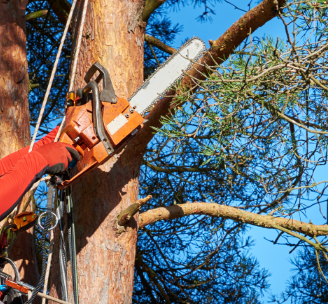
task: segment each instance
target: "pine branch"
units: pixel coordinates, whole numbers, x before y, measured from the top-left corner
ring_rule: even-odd
[[[143,228],[147,225],[154,223],[161,220],[169,220],[191,215],[195,214],[199,214],[228,219],[265,228],[278,229],[285,231],[295,231],[310,236],[328,235],[328,225],[316,225],[303,222],[296,220],[266,215],[261,215],[242,210],[237,208],[213,203],[195,202],[191,203],[179,204],[167,207],[162,207],[149,210],[139,215],[139,228]]]
[[[214,68],[224,62],[247,37],[257,29],[278,15],[278,10],[285,6],[286,0],[265,0],[245,14],[230,27],[221,37],[214,41],[210,49],[204,55],[189,71],[182,79],[180,87],[186,91],[195,92],[198,86],[196,80],[205,80],[212,72],[210,68]],[[129,153],[129,148],[133,149],[134,153],[142,153],[149,142],[155,134],[152,128],[161,128],[162,125],[160,117],[170,115],[175,106],[172,102],[176,92],[172,90],[165,95],[167,96],[161,99],[147,116],[147,121],[142,129],[128,147],[126,151]]]
[[[176,49],[169,46],[165,44],[158,39],[152,36],[145,34],[145,36],[144,37],[146,42],[169,54],[174,54],[172,53],[176,52]]]

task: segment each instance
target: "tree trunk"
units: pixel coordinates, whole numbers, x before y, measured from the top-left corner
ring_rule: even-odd
[[[1,0],[0,5],[0,105],[0,159],[13,152],[17,151],[30,143],[30,130],[28,100],[28,69],[26,45],[26,35],[25,10],[28,0],[12,1]],[[24,282],[35,284],[38,279],[38,273],[35,255],[32,228],[28,232],[24,232],[18,235],[15,245],[9,257],[13,259],[20,271],[21,278]],[[5,271],[13,274],[12,269],[6,266]]]
[[[91,172],[72,187],[73,192],[74,216],[76,228],[77,258],[79,281],[80,303],[130,303],[132,298],[134,265],[137,236],[137,218],[131,220],[123,233],[117,234],[116,219],[119,213],[138,199],[138,179],[142,154],[134,155],[133,151],[125,149],[116,157],[112,157],[108,162]],[[110,74],[114,87],[117,96],[128,98],[143,81],[143,54],[144,28],[139,25],[138,21],[143,0],[134,1],[126,0],[104,0],[89,2],[87,16],[78,64],[74,89],[85,86],[83,78],[89,67],[97,61],[107,68]],[[61,297],[57,249],[54,255],[51,277],[51,295]],[[69,300],[72,300],[72,286],[69,282]],[[71,282],[70,265],[68,271],[68,281]]]

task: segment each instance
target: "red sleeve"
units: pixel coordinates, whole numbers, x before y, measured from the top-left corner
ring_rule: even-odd
[[[48,167],[48,163],[42,155],[35,151],[30,152],[32,153],[28,153],[24,156],[7,172],[0,179],[0,221],[6,217],[17,205],[21,200],[23,196],[31,187],[34,183],[44,175]]]
[[[27,146],[5,157],[0,160],[0,177],[4,174],[18,162],[22,157],[28,153],[29,149],[30,146]],[[34,150],[36,150],[45,144],[53,142],[58,132],[59,128],[59,126],[58,126],[50,132],[44,137],[34,144],[33,149]]]

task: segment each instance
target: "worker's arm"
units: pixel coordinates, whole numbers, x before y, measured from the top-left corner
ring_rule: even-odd
[[[18,162],[22,157],[28,153],[30,146],[27,146],[5,157],[0,160],[0,177],[4,174]],[[37,142],[34,145],[33,150],[36,150],[42,146],[49,143],[53,142],[58,132],[59,128],[59,126],[58,126]]]
[[[30,189],[33,184],[45,174],[56,174],[64,171],[73,159],[78,161],[80,157],[77,151],[71,146],[67,144],[57,142],[55,143],[51,143],[41,146],[40,148],[25,155],[8,171],[4,175],[0,177],[0,221],[8,215],[17,205],[21,200],[25,193]]]

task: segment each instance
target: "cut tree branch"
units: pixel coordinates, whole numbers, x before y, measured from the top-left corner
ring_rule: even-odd
[[[270,216],[268,215],[261,215],[238,209],[238,208],[212,203],[194,202],[196,203],[190,203],[174,205],[167,207],[162,207],[150,210],[140,214],[139,217],[139,228],[143,228],[147,225],[154,223],[161,220],[169,220],[179,218],[186,216],[199,214],[228,219],[256,226],[273,229],[279,229],[279,227],[304,234],[310,236],[328,235],[328,225],[316,225],[303,222],[296,220]]]
[[[176,52],[176,49],[169,46],[165,44],[158,39],[150,35],[146,34],[144,35],[145,41],[161,50],[169,54],[174,54],[172,53]]]
[[[196,79],[201,80],[205,80],[212,72],[208,67],[215,67],[223,63],[246,38],[257,29],[278,15],[278,8],[281,9],[285,4],[287,0],[265,0],[245,14],[230,27],[220,38],[213,42],[211,47],[197,63],[193,65],[188,74],[184,76],[181,82],[181,88],[193,92],[197,89]],[[133,149],[134,153],[144,153],[147,145],[153,137],[155,133],[152,127],[161,128],[160,117],[170,115],[170,109],[175,108],[171,103],[176,93],[171,89],[164,98],[160,100],[152,110],[146,117],[147,121],[134,140],[130,142],[129,147],[125,150],[129,153],[129,148]]]
[[[148,195],[148,196],[142,199],[140,199],[121,212],[117,218],[117,221],[118,225],[122,226],[128,222],[136,213],[140,211],[141,207],[153,197],[150,195]]]
[[[30,13],[25,16],[25,19],[27,22],[32,20],[38,18],[42,17],[48,14],[48,10],[41,10],[34,12]]]

